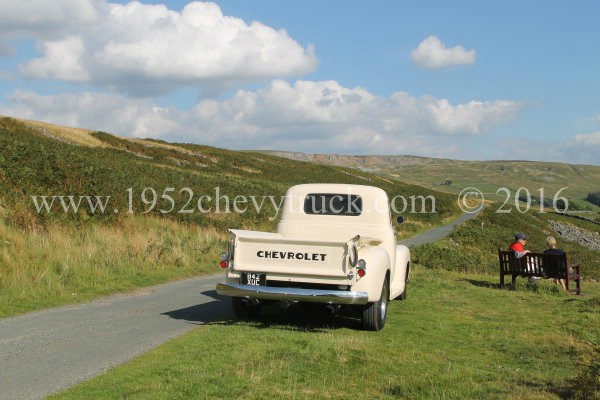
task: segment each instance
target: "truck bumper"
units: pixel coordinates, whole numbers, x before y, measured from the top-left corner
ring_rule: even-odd
[[[217,294],[234,297],[241,297],[268,300],[310,302],[331,304],[354,305],[363,305],[368,303],[368,292],[359,292],[327,290],[289,288],[244,285],[229,283],[219,283],[216,287]]]

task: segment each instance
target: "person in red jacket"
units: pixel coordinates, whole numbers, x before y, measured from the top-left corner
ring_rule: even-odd
[[[524,246],[526,245],[527,241],[527,236],[522,233],[517,233],[514,237],[515,241],[510,244],[509,248],[514,251],[517,259],[521,259],[526,254],[530,252],[529,250],[525,250]],[[524,258],[520,263],[527,262],[526,267],[528,272],[533,272],[534,266],[529,263],[529,259],[526,262]],[[530,284],[534,284],[540,278],[536,277],[530,276],[528,280]]]
[[[509,249],[514,251],[517,258],[519,259],[525,255],[526,254],[530,252],[529,250],[525,250],[524,247],[526,245],[527,239],[526,235],[522,233],[518,233],[514,235],[515,241],[510,244]]]

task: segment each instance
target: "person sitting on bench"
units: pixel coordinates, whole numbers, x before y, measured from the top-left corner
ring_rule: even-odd
[[[514,235],[515,240],[509,245],[509,249],[514,251],[517,259],[521,258],[526,254],[530,252],[529,250],[525,250],[524,247],[526,245],[527,239],[526,235],[522,233],[518,233]]]
[[[527,240],[527,236],[520,232],[514,235],[514,241],[510,244],[509,249],[514,251],[516,257],[523,265],[523,262],[528,262],[526,267],[528,272],[533,272],[533,266],[529,264],[529,260],[521,260],[525,255],[531,251],[525,250],[524,246],[526,245]],[[530,275],[529,280],[530,283],[535,283],[539,278],[531,276]]]
[[[544,250],[544,254],[550,254],[563,255],[564,253],[565,252],[561,249],[556,248],[557,244],[557,243],[556,239],[552,236],[548,236],[546,240],[546,243],[548,247],[548,249]],[[566,286],[565,281],[564,279],[554,279],[554,283],[556,284],[560,284],[560,285],[565,291],[567,290]]]

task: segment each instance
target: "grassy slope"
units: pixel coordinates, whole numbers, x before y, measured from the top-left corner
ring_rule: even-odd
[[[515,212],[508,214],[497,214],[493,206],[487,208],[484,213],[457,228],[449,237],[440,241],[422,246],[413,252],[413,259],[422,264],[462,272],[497,274],[498,269],[497,248],[506,249],[516,232],[526,232],[528,236],[527,249],[540,252],[546,248],[545,241],[549,234],[557,237],[559,247],[567,252],[571,263],[582,263],[582,274],[586,280],[595,279],[600,280],[600,252],[592,250],[577,243],[568,241],[562,240],[559,233],[554,231],[550,225],[550,221],[558,221],[576,226],[598,234],[600,230],[600,225],[572,218],[554,213],[541,214],[535,211],[523,214]]]
[[[392,302],[385,330],[376,333],[357,330],[360,321],[351,315],[330,319],[315,316],[302,309],[268,309],[256,322],[217,321],[172,341],[126,364],[51,398],[58,399],[94,398],[101,399],[225,398],[258,399],[284,398],[295,399],[315,398],[334,399],[363,398],[376,399],[494,399],[499,398],[556,399],[575,395],[573,384],[576,377],[594,371],[590,366],[594,356],[592,343],[598,343],[600,284],[586,286],[587,296],[576,298],[561,293],[554,285],[544,282],[534,290],[519,283],[517,290],[498,290],[497,279],[486,276],[426,269],[416,265],[407,302]],[[591,390],[594,380],[589,377],[578,386],[580,390]]]
[[[451,218],[458,211],[451,196],[344,168],[319,166],[260,154],[230,151],[204,146],[122,139],[105,133],[80,131],[71,128],[65,132],[47,124],[32,126],[7,118],[0,118],[0,317],[54,305],[81,301],[107,294],[178,278],[216,272],[215,263],[224,246],[226,228],[272,230],[276,224],[275,211],[268,200],[262,214],[251,209],[246,214],[224,213],[159,213],[160,208],[168,208],[168,204],[159,203],[153,212],[146,214],[140,196],[145,187],[154,188],[160,197],[165,188],[172,187],[177,211],[185,205],[189,195],[178,190],[189,187],[194,194],[193,207],[201,195],[215,196],[215,187],[232,200],[237,196],[282,196],[289,186],[300,183],[327,182],[368,184],[380,186],[391,195],[435,194],[439,214],[417,214],[409,216],[404,233],[421,230]],[[31,195],[112,195],[107,213],[101,214],[55,212],[38,215],[31,199]],[[135,215],[127,215],[128,187],[133,189]],[[122,211],[115,215],[114,208]]]
[[[38,129],[30,128],[20,122],[0,117],[0,200],[13,211],[7,217],[13,223],[27,225],[29,220],[45,222],[51,220],[85,222],[88,216],[82,214],[68,217],[58,214],[36,216],[30,195],[112,195],[111,208],[127,209],[127,189],[132,187],[135,199],[134,208],[138,214],[145,208],[139,196],[145,187],[154,187],[160,196],[164,188],[173,187],[177,190],[172,194],[179,209],[187,199],[187,193],[177,193],[180,188],[189,187],[195,194],[193,206],[201,194],[214,195],[217,185],[221,189],[220,193],[233,199],[237,195],[265,195],[282,196],[287,188],[294,184],[316,182],[332,182],[376,185],[387,191],[390,196],[436,195],[439,214],[417,214],[410,216],[413,222],[428,225],[437,224],[458,212],[452,196],[381,178],[346,168],[324,167],[261,154],[230,151],[204,146],[185,144],[169,144],[157,141],[133,141],[98,132],[89,134],[110,148],[75,146],[46,137]],[[252,224],[275,226],[273,222],[250,211],[241,217],[232,214],[221,216],[197,212],[190,214],[171,213],[167,216],[179,220],[228,227]],[[97,220],[112,220],[123,218],[123,212],[117,215],[109,214],[93,217]],[[152,213],[160,216],[157,207]]]

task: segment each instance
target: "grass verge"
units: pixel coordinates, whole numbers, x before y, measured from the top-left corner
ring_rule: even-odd
[[[11,229],[0,221],[0,318],[32,310],[93,299],[105,295],[151,285],[175,279],[215,272],[216,261],[220,251],[225,248],[227,235],[211,227],[203,227],[162,218],[137,216],[123,219],[114,224],[107,225],[97,224],[73,227],[56,224],[50,224],[27,231]]]
[[[238,322],[228,319],[213,322],[162,346],[126,364],[50,398],[55,399],[97,398],[102,399],[201,399],[224,398],[259,399],[283,398],[290,399],[318,398],[331,399],[363,398],[378,399],[485,399],[508,398],[547,399],[576,397],[583,388],[594,396],[594,357],[594,344],[599,344],[600,311],[600,284],[586,284],[585,296],[575,297],[564,294],[549,282],[542,282],[533,288],[520,281],[515,290],[499,289],[496,277],[426,269],[416,265],[409,288],[409,300],[390,304],[387,326],[380,332],[359,331],[360,321],[351,314],[328,318],[314,313],[314,309],[298,307],[285,310],[275,307],[267,308],[255,322]],[[579,383],[579,391],[572,384],[577,378]]]

